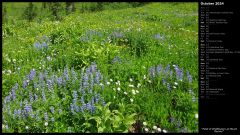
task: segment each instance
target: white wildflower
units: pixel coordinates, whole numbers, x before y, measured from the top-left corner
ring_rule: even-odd
[[[133,95],[137,94],[135,92],[135,90],[132,90]]]
[[[124,92],[125,95],[127,95],[127,92]]]
[[[160,132],[161,132],[161,128],[157,128],[157,131]]]
[[[147,128],[145,128],[145,131],[148,132],[150,130]]]
[[[144,75],[143,79],[145,80],[146,79],[146,75]]]
[[[195,117],[197,120],[198,118],[198,114],[196,112]]]
[[[167,133],[167,132],[164,128],[163,131],[162,129],[163,133]]]
[[[157,128],[157,126],[153,126],[153,129],[156,130]]]
[[[134,88],[133,87],[135,86],[131,84],[127,86]]]
[[[117,81],[118,85],[120,85],[120,81],[119,80]]]
[[[103,86],[103,84],[101,83],[98,85]]]
[[[173,86],[174,89],[176,89],[176,86]]]
[[[147,122],[143,122],[143,125],[146,126],[147,124]]]
[[[133,102],[133,99],[131,97],[130,101]]]
[[[139,82],[137,86],[139,88],[141,85]]]
[[[131,83],[133,80],[132,78],[129,79]]]
[[[148,80],[149,83],[151,83],[151,80]]]
[[[176,82],[173,84],[178,85],[178,83]]]
[[[139,91],[137,90],[134,92],[139,93]]]
[[[48,126],[48,122],[45,122],[45,126]]]
[[[110,82],[113,82],[112,78],[111,80],[110,78]]]
[[[118,87],[117,90],[120,91],[120,87]]]
[[[27,126],[24,128],[29,129],[29,127]]]
[[[11,70],[7,70],[8,73],[11,74]]]
[[[107,85],[110,85],[110,82],[107,82]]]

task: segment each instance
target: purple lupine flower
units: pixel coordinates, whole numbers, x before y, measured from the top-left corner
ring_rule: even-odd
[[[30,72],[29,77],[28,75],[29,80],[33,80],[36,74],[36,72],[33,68]]]
[[[17,114],[17,109],[14,109],[13,118],[14,120],[15,118],[15,117]]]
[[[100,94],[99,93],[94,95],[95,101],[95,103],[98,103],[100,98]]]
[[[38,98],[37,94],[35,92],[34,94],[34,100],[36,101]]]
[[[63,81],[63,78],[61,77],[60,76],[57,80],[57,82],[58,86],[62,85]]]
[[[10,117],[11,113],[11,110],[9,109],[11,109],[9,105],[7,107],[8,114]]]
[[[121,59],[117,56],[115,56],[112,62],[114,64],[118,62],[119,63],[121,63]]]
[[[90,79],[91,81],[90,86],[89,93],[92,94],[94,82],[93,75],[94,74],[90,73]]]
[[[106,104],[104,100],[105,99],[101,99],[104,101],[102,101],[102,105],[105,106]]]
[[[183,71],[182,70],[177,67],[179,66],[175,66],[175,70],[177,75],[177,79],[182,80],[183,75]]]
[[[31,118],[33,119],[34,118],[34,114],[32,110],[30,113]]]
[[[39,42],[35,42],[34,45],[36,49],[40,49],[41,48],[41,44]]]
[[[51,120],[53,123],[55,121],[54,117],[52,117]]]
[[[53,74],[51,78],[52,85],[54,85],[55,81],[55,75]]]
[[[17,112],[18,117],[20,118],[21,114],[22,110],[21,112],[21,109],[18,109]]]
[[[36,111],[36,117],[35,115],[36,121],[37,121],[41,120],[39,118],[39,110]]]
[[[86,109],[89,110],[91,109],[91,103],[89,101],[86,105]]]
[[[20,102],[20,107],[22,107],[22,99]]]
[[[33,97],[32,92],[29,92],[29,96],[30,102],[33,102]]]
[[[166,84],[166,80],[164,79],[162,79],[163,84],[165,85]]]
[[[154,38],[160,40],[164,39],[165,37],[163,34],[162,36],[158,33],[154,35]]]
[[[43,82],[44,81],[44,77],[42,73],[39,73],[39,81]]]
[[[39,85],[40,85],[43,90],[45,85],[44,80],[44,75],[41,73],[39,73]]]
[[[162,67],[162,65],[161,64],[157,66],[156,71],[158,75],[160,74]]]
[[[82,104],[81,109],[80,107],[82,114],[86,108],[86,104],[84,104],[86,103]]]
[[[54,107],[52,105],[50,109],[52,111],[50,112],[54,114]]]
[[[165,74],[169,72],[170,68],[170,64],[168,64],[164,71],[165,73]]]
[[[81,104],[85,104],[84,97],[84,96],[83,94],[80,100]]]
[[[175,119],[171,116],[169,119],[170,122],[173,123],[175,122]]]
[[[27,86],[29,81],[27,80],[26,79],[23,83],[23,84],[22,86],[25,90]]]
[[[173,73],[171,69],[170,74],[170,76],[171,78]]]
[[[67,80],[63,79],[63,86],[66,87],[66,81]]]
[[[42,97],[43,101],[46,101],[46,98],[44,90],[42,90]]]
[[[171,90],[170,85],[171,84],[167,83],[167,89],[170,91]]]
[[[83,81],[83,85],[82,85],[84,89],[88,86],[88,75],[89,74],[85,73],[82,80]]]
[[[46,70],[44,70],[44,75],[46,79],[48,75],[48,71]]]
[[[176,125],[179,129],[181,126],[181,122],[178,120],[176,124]]]
[[[64,70],[63,76],[67,79],[66,80],[67,82],[69,79],[67,66]]]
[[[27,113],[31,111],[32,111],[32,106],[29,104],[27,102],[24,108],[24,109]]]
[[[44,39],[47,43],[50,39],[45,35],[43,37],[43,41]]]
[[[48,90],[52,90],[53,89],[53,85],[51,80],[48,79],[47,82]]]
[[[4,103],[6,104],[6,103],[10,102],[10,96],[11,95],[7,96],[6,95]]]
[[[63,113],[62,112],[62,109],[59,109],[59,114]]]
[[[36,82],[34,82],[34,89],[38,89],[36,88],[38,87]]]
[[[86,73],[89,74],[91,73],[91,70],[89,66],[87,69],[86,67]]]
[[[72,113],[76,113],[74,111],[74,107],[72,103],[70,103],[70,109]]]
[[[77,80],[77,75],[73,67],[71,70],[72,76],[74,81]]]
[[[191,82],[192,84],[192,77],[189,72],[188,70],[187,72],[187,76],[190,84]]]
[[[119,32],[113,32],[112,35],[116,38],[122,38],[123,37],[123,33]]]
[[[78,91],[73,91],[73,103],[76,103],[78,97],[77,92]]]
[[[45,42],[43,42],[42,44],[42,48],[43,47],[47,49],[48,47],[47,43]]]
[[[95,62],[92,62],[90,66],[90,70],[92,73],[96,72],[97,68],[97,66]]]
[[[149,70],[149,76],[152,78],[156,77],[155,76],[155,67],[150,67]]]
[[[95,78],[96,84],[99,84],[102,77],[100,72],[99,69],[96,73],[96,77]]]
[[[45,121],[48,121],[48,115],[46,111],[44,114],[44,117]]]
[[[75,101],[74,105],[74,109],[77,111],[75,112],[79,112],[79,107],[76,103]]]
[[[17,98],[16,97],[15,89],[12,89],[11,93],[13,101]]]

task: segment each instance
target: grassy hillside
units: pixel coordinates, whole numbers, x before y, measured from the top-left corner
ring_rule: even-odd
[[[3,25],[3,53],[2,66],[3,80],[2,84],[3,118],[4,132],[130,132],[160,132],[158,128],[167,132],[198,132],[198,120],[196,116],[198,112],[198,15],[197,3],[152,3],[141,7],[116,10],[108,9],[93,13],[74,13],[64,17],[61,21],[51,21],[47,19],[40,22],[36,20],[32,22],[20,19],[14,19]]]

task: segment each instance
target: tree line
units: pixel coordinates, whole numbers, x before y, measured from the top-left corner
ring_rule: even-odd
[[[82,2],[79,6],[79,3],[77,8],[76,3],[77,2],[67,2],[63,3],[59,2],[42,2],[41,9],[42,10],[47,11],[50,15],[52,20],[61,20],[63,16],[65,16],[75,12],[78,9],[80,13],[89,12],[93,12],[100,11],[106,9],[118,9],[130,7],[138,7],[144,5],[148,3],[138,2],[112,2],[114,3],[108,2],[94,2],[86,4],[86,2]],[[23,19],[27,20],[30,22],[32,21],[39,16],[40,16],[39,13],[38,8],[35,4],[34,6],[34,2],[29,2],[27,6],[23,9],[23,16],[22,14]],[[6,6],[3,6],[2,11],[2,18],[3,22],[7,22],[8,20],[8,15],[7,11]]]

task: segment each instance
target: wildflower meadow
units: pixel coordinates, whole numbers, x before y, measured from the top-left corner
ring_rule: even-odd
[[[2,25],[2,51],[2,133],[115,133],[149,133],[198,132],[198,3],[157,3],[153,2],[139,7],[132,7],[121,9],[108,9],[96,12],[72,13],[59,20],[52,21],[48,19],[40,21],[36,20],[30,21],[8,17],[8,22]]]

